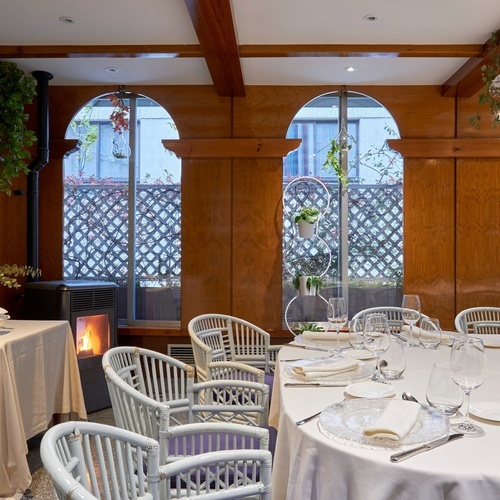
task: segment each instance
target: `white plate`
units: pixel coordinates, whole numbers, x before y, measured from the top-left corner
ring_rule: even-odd
[[[337,362],[344,358],[334,357],[332,358],[317,358],[301,359],[288,364],[285,367],[283,373],[286,377],[295,381],[306,382],[319,382],[331,386],[344,386],[370,378],[375,373],[375,366],[361,361],[356,369],[344,372],[332,374],[326,377],[310,377],[306,378],[294,372],[292,367],[301,366],[313,365],[325,366]]]
[[[366,360],[375,358],[374,354],[365,349],[352,349],[350,350],[346,350],[342,352],[342,356],[362,360]]]
[[[302,334],[297,335],[293,341],[298,345],[308,347],[325,349],[334,350],[338,348],[343,349],[350,348],[350,344],[348,343],[349,333],[347,332],[340,332],[338,340],[336,336],[330,340],[331,339],[304,339]]]
[[[485,347],[496,348],[500,348],[500,336],[492,335],[484,335],[480,337],[483,341],[483,343]]]
[[[449,430],[449,418],[433,407],[421,407],[416,424],[404,438],[398,441],[382,440],[372,440],[363,436],[363,430],[378,419],[390,401],[382,399],[376,400],[357,399],[331,405],[322,412],[319,419],[319,429],[326,436],[342,444],[362,448],[377,450],[384,450],[405,449],[409,447],[415,447],[446,435]]]
[[[345,393],[351,396],[359,398],[372,399],[377,399],[386,398],[395,395],[396,392],[394,387],[390,385],[378,382],[370,381],[364,381],[366,382],[355,383],[350,385],[345,388]]]
[[[469,410],[470,414],[483,419],[500,422],[500,402],[476,402],[471,405]]]

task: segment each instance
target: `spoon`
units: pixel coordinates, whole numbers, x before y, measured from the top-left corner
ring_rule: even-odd
[[[408,401],[412,401],[416,403],[420,404],[418,400],[408,392],[403,392],[402,395],[402,399]]]

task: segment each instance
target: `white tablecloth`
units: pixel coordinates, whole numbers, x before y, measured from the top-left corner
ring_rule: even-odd
[[[500,423],[483,420],[479,423],[487,433],[482,438],[464,438],[398,463],[389,462],[390,451],[356,448],[338,443],[320,433],[317,419],[297,428],[296,421],[344,399],[344,387],[322,387],[286,388],[282,385],[289,380],[281,373],[287,362],[278,362],[279,366],[275,377],[270,416],[270,424],[278,427],[278,437],[273,468],[273,499],[342,500],[432,500],[436,499],[463,500],[500,500]],[[424,403],[427,383],[433,363],[449,361],[450,347],[440,347],[436,352],[419,348],[405,348],[407,368],[401,380],[392,381],[398,399],[407,390]],[[476,401],[500,402],[500,349],[487,349],[488,373],[486,382],[471,394],[471,406]],[[325,353],[286,346],[280,350],[279,359],[322,357]]]
[[[0,452],[1,456],[0,477],[0,497],[11,496],[28,488],[31,482],[31,476],[26,456],[28,451],[26,441],[49,427],[54,414],[60,414],[67,417],[87,419],[72,332],[68,321],[18,321],[10,320],[0,327]]]

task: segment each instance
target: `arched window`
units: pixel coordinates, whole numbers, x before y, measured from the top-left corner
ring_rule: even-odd
[[[322,217],[314,238],[299,243],[297,230],[289,211],[284,211],[283,256],[283,309],[287,322],[299,328],[301,322],[326,320],[325,299],[334,296],[345,296],[349,303],[349,319],[359,310],[380,305],[401,305],[403,257],[402,238],[402,159],[398,153],[388,148],[386,139],[399,137],[397,125],[387,109],[372,98],[358,93],[343,91],[323,95],[307,103],[294,118],[287,133],[288,138],[302,138],[302,144],[297,150],[289,154],[284,163],[284,203],[296,207],[314,203],[315,194],[307,201],[303,191],[287,190],[289,183],[304,175],[318,180],[327,187],[331,200],[329,209]],[[298,277],[305,270],[292,267],[294,262],[303,262],[305,254],[312,268],[307,272],[314,276],[314,259],[325,251],[319,247],[322,239],[331,252],[331,262],[327,271],[320,276],[321,284],[318,297],[300,299],[297,289]],[[287,306],[295,296],[298,300],[287,311]],[[320,206],[324,202],[316,199]],[[327,158],[334,158],[329,164]]]
[[[78,149],[70,154],[64,162],[64,279],[111,280],[118,284],[118,324],[160,324],[170,327],[180,321],[180,230],[181,164],[179,159],[163,147],[161,140],[179,137],[173,120],[163,107],[147,97],[119,91],[113,94],[98,97],[90,102],[77,113],[67,128],[66,139],[78,138]]]

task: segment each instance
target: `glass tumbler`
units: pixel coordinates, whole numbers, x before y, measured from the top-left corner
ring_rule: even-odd
[[[443,412],[446,415],[450,416],[456,413],[463,403],[463,391],[453,380],[451,376],[451,369],[450,364],[444,363],[437,363],[433,366],[427,386],[426,398],[429,404]]]
[[[442,339],[442,331],[440,325],[439,319],[435,318],[422,318],[420,323],[419,334],[419,339],[421,346],[427,349],[437,349],[441,343]]]
[[[382,354],[380,364],[380,370],[384,379],[389,379],[393,380],[401,378],[402,375],[405,370],[406,366],[405,356],[403,343],[398,338],[392,338],[389,347],[386,352]]]
[[[350,329],[349,338],[349,342],[351,346],[354,350],[365,350],[363,332],[364,334],[364,319],[360,318],[351,320],[349,327]]]

